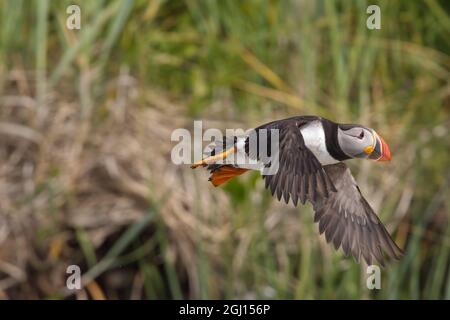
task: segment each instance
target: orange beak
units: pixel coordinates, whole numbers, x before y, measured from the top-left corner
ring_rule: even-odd
[[[374,131],[373,132],[373,136],[375,144],[375,145],[367,147],[364,151],[369,154],[368,158],[377,161],[390,161],[391,159],[391,154],[390,149],[386,142]]]
[[[385,143],[384,139],[379,136],[378,136],[380,140],[381,144],[381,157],[376,160],[379,161],[390,161],[391,159],[391,154],[390,149],[386,142]]]

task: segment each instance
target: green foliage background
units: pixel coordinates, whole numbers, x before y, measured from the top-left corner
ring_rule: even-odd
[[[270,0],[222,1],[104,0],[88,1],[5,0],[0,3],[0,152],[2,165],[0,172],[0,216],[8,236],[1,238],[0,260],[13,267],[0,267],[0,298],[167,298],[384,299],[450,299],[450,236],[448,188],[449,184],[450,8],[448,1],[274,1]],[[192,120],[205,120],[205,127],[244,128],[298,114],[316,114],[342,122],[359,122],[377,129],[390,144],[394,160],[388,165],[352,160],[351,167],[363,191],[406,254],[402,260],[382,269],[382,290],[367,291],[365,267],[331,249],[318,234],[310,206],[298,207],[277,203],[264,188],[258,173],[241,177],[216,190],[207,183],[207,174],[170,163],[171,131],[178,127],[192,128]],[[76,294],[64,290],[65,269],[70,263],[82,266],[85,288]],[[366,29],[366,8],[372,3],[381,7],[381,30]],[[81,30],[66,29],[66,7],[77,3],[81,9]],[[71,222],[84,214],[88,217],[104,217],[103,222]],[[30,111],[24,116],[17,106],[30,99]],[[67,109],[67,118],[58,115]]]

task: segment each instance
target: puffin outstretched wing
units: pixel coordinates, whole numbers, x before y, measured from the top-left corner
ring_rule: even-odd
[[[263,175],[265,182],[265,186],[270,189],[272,195],[276,194],[279,201],[282,196],[287,204],[291,198],[295,206],[300,201],[304,204],[308,199],[312,202],[321,199],[329,197],[330,193],[336,191],[335,187],[322,166],[318,160],[314,155],[306,146],[302,135],[300,129],[306,122],[306,120],[296,119],[286,119],[255,129],[279,129],[279,137],[278,159],[279,163],[278,170],[274,175]]]
[[[336,250],[341,246],[346,256],[351,253],[359,263],[361,254],[369,266],[375,259],[384,267],[384,253],[390,258],[399,259],[403,252],[395,243],[378,217],[362,195],[358,186],[349,169],[343,162],[335,164],[324,166],[324,169],[338,191],[331,193],[328,198],[321,198],[316,201],[312,201],[315,213],[314,221],[319,223],[319,230],[320,234],[325,233],[326,240],[333,243]]]

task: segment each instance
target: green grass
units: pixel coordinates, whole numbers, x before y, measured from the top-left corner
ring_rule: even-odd
[[[192,128],[192,119],[227,121],[246,128],[277,118],[298,114],[317,114],[343,122],[359,122],[376,128],[388,141],[393,151],[393,162],[387,166],[353,161],[351,166],[367,198],[377,205],[378,212],[406,253],[402,260],[382,269],[382,290],[373,293],[365,288],[365,268],[335,252],[319,237],[310,206],[296,208],[277,204],[263,188],[258,174],[242,177],[220,189],[208,190],[206,195],[198,188],[207,183],[197,171],[191,175],[190,193],[196,200],[188,206],[160,207],[153,197],[158,188],[168,187],[176,195],[177,187],[149,178],[142,183],[150,195],[139,205],[144,217],[109,235],[102,245],[95,246],[88,234],[90,227],[66,228],[63,212],[83,202],[76,189],[60,183],[61,172],[54,177],[44,173],[41,182],[55,193],[54,212],[42,211],[43,215],[53,215],[52,233],[62,233],[72,240],[73,259],[87,268],[86,279],[97,279],[107,298],[129,297],[135,282],[140,298],[168,298],[383,299],[450,299],[450,234],[448,188],[449,145],[450,7],[446,1],[375,1],[381,8],[382,30],[367,30],[366,24],[368,1],[158,1],[80,1],[10,1],[0,3],[0,95],[31,96],[42,112],[25,125],[44,133],[47,121],[53,117],[49,107],[55,100],[71,103],[82,123],[76,141],[81,158],[100,142],[105,131],[126,130],[127,126],[107,127],[113,113],[110,106],[117,92],[110,86],[120,74],[127,73],[138,83],[134,100],[136,114],[148,108],[172,112],[187,119],[185,127]],[[66,6],[79,3],[82,14],[82,30],[65,29]],[[108,272],[131,273],[134,278],[119,290],[108,284]],[[31,88],[25,92],[15,89],[10,79],[14,70],[24,71]],[[169,220],[175,210],[186,210],[186,218],[197,222],[193,233],[184,223]],[[55,285],[48,293],[35,285],[33,297],[57,296],[63,289]],[[28,297],[25,284],[18,284],[16,290],[6,291],[8,297]],[[160,106],[155,96],[147,96],[149,91],[169,102]],[[12,122],[7,112],[1,112],[0,122]],[[44,142],[37,153],[44,158],[48,147]],[[126,198],[130,195],[118,186],[113,190]],[[64,266],[72,260],[61,256],[58,262]],[[212,200],[208,206],[201,204],[204,196]],[[32,196],[37,198],[48,191],[42,190]],[[68,168],[61,166],[54,169],[64,173]],[[31,201],[19,204],[32,209]],[[43,222],[41,228],[47,230],[50,226]],[[169,135],[162,145],[171,143]]]

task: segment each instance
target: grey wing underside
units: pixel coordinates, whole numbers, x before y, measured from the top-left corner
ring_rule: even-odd
[[[319,230],[320,234],[325,233],[326,242],[332,242],[336,249],[342,246],[345,256],[352,254],[359,263],[361,255],[368,265],[372,264],[375,260],[384,266],[384,255],[391,259],[398,259],[402,254],[402,250],[397,246],[380,220],[371,207],[362,195],[348,167],[343,163],[340,163],[332,165],[324,166],[324,170],[332,181],[338,192],[331,193],[329,197],[313,202],[313,207],[315,212],[314,221],[319,223]]]

